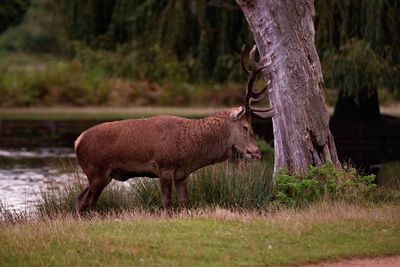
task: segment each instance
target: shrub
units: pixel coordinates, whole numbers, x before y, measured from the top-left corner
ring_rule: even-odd
[[[274,190],[275,197],[278,205],[291,206],[302,206],[306,204],[321,200],[334,200],[357,201],[362,201],[384,199],[391,198],[390,194],[386,194],[377,188],[375,181],[375,175],[360,175],[354,168],[346,166],[342,169],[336,169],[332,163],[328,163],[324,165],[316,167],[310,167],[309,171],[304,175],[290,175],[285,171],[280,171],[276,176],[276,186]]]

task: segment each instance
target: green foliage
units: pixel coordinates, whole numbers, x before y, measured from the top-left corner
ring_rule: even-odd
[[[5,97],[0,106],[40,106],[69,105],[77,106],[88,105],[122,106],[137,105],[210,106],[210,105],[229,106],[242,104],[242,97],[244,92],[243,85],[235,83],[214,84],[204,83],[191,83],[184,81],[188,73],[173,57],[160,53],[158,48],[146,50],[142,52],[128,49],[129,46],[122,46],[120,52],[115,52],[103,50],[94,50],[80,44],[74,44],[76,56],[74,61],[52,56],[33,55],[18,53],[1,53],[2,59],[0,63],[0,93]],[[147,61],[142,65],[136,65],[137,61]]]
[[[355,39],[351,39],[347,44],[341,47],[337,53],[328,53],[324,59],[324,69],[325,79],[328,87],[333,88],[339,88],[344,91],[347,95],[354,97],[357,103],[360,90],[362,90],[367,94],[372,94],[377,88],[381,87],[388,86],[387,81],[392,81],[397,78],[396,75],[397,70],[395,66],[393,66],[383,58],[373,51],[370,45],[366,41]]]
[[[24,66],[0,66],[1,71],[0,76],[0,91],[6,101],[2,101],[1,105],[6,106],[24,106],[47,105],[53,105],[59,103],[66,103],[74,105],[80,105],[87,104],[92,105],[104,103],[109,92],[106,90],[104,76],[99,74],[98,69],[89,69],[82,72],[82,65],[78,62],[68,62],[58,61],[46,63],[42,65]]]
[[[188,103],[189,94],[196,93],[191,84],[204,84],[232,82],[243,83],[243,75],[239,63],[239,49],[243,43],[251,44],[253,40],[246,21],[241,11],[236,6],[235,1],[179,0],[175,1],[157,0],[140,1],[136,0],[101,0],[97,1],[63,0],[32,0],[30,7],[20,24],[7,30],[0,38],[0,49],[8,51],[12,50],[39,53],[52,53],[61,54],[81,63],[83,71],[94,69],[93,74],[108,76],[102,80],[111,78],[126,79],[128,84],[145,80],[162,87],[167,80],[169,89],[162,89],[159,96],[167,98],[160,104],[176,104],[168,96],[185,99],[176,101]],[[398,87],[400,74],[400,48],[399,44],[400,22],[400,2],[389,0],[354,1],[340,0],[325,1],[319,0],[315,4],[317,17],[315,21],[316,33],[316,44],[320,55],[327,87],[331,91],[343,90],[346,94],[357,98],[360,91],[368,94],[377,89],[385,94],[385,99],[400,98]],[[22,19],[23,10],[27,4],[26,0],[13,0],[0,7],[0,12],[4,11],[4,21],[12,18],[14,25]],[[142,92],[135,88],[121,97],[117,96],[109,101],[116,105],[119,99],[135,99]],[[328,92],[328,100],[333,104],[337,92]],[[137,102],[150,103],[154,100],[145,97]],[[6,11],[11,7],[19,14]]]
[[[251,37],[245,20],[238,9],[223,9],[210,5],[205,1],[164,1],[154,0],[148,1],[104,0],[93,2],[61,0],[54,1],[46,0],[33,0],[32,5],[21,24],[0,36],[0,49],[36,52],[42,52],[73,53],[74,42],[80,42],[104,55],[106,50],[120,54],[116,57],[123,66],[110,69],[113,75],[130,75],[132,69],[134,75],[129,76],[132,80],[139,76],[154,80],[168,79],[173,76],[185,81],[223,81],[241,78],[238,66],[239,59],[237,54],[241,44],[251,42]],[[123,57],[128,54],[129,63],[125,62]],[[127,66],[129,71],[123,72]],[[155,67],[152,71],[148,66]]]
[[[12,50],[39,53],[37,52],[54,53],[63,53],[69,49],[68,39],[63,28],[61,18],[58,13],[58,8],[53,0],[32,0],[29,8],[20,24],[14,27],[10,28],[0,36],[0,49],[9,51]]]
[[[151,46],[146,49],[141,49],[132,44],[126,44],[118,47],[117,51],[98,50],[94,50],[81,43],[74,43],[74,49],[75,59],[81,62],[88,69],[101,69],[105,75],[110,76],[127,79],[138,80],[149,80],[155,82],[159,82],[167,80],[179,81],[180,80],[187,80],[187,71],[177,60],[174,55],[162,51],[158,45]]]
[[[334,0],[330,1],[318,0],[315,4],[317,17],[316,22],[316,44],[321,60],[324,75],[328,89],[339,90],[343,91],[345,95],[355,97],[356,103],[360,94],[369,97],[373,90],[387,90],[393,93],[393,97],[400,98],[398,87],[400,74],[400,47],[398,42],[400,35],[400,2],[388,0],[373,0],[369,1],[357,0],[350,1],[342,0]]]
[[[342,169],[337,169],[331,162],[324,165],[316,167],[310,167],[310,170],[304,175],[290,175],[284,171],[280,171],[276,176],[275,196],[277,201],[277,205],[291,206],[295,207],[304,205],[321,200],[344,200],[354,202],[362,202],[370,200],[389,199],[394,196],[389,193],[387,194],[376,187],[375,180],[375,175],[360,175],[354,168],[346,167]]]

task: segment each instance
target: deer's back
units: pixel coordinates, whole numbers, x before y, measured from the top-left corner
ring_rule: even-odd
[[[76,148],[77,157],[80,162],[88,163],[98,165],[108,166],[140,163],[143,164],[165,164],[178,161],[179,153],[177,150],[181,136],[181,126],[186,119],[170,116],[160,116],[146,119],[126,120],[104,123],[93,127],[87,130],[77,139]]]

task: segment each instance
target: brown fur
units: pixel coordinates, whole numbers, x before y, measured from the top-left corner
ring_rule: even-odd
[[[180,205],[184,207],[187,199],[186,179],[190,173],[202,167],[227,160],[230,155],[233,146],[248,157],[259,158],[259,152],[254,140],[250,124],[242,108],[220,112],[202,119],[188,119],[172,116],[160,116],[144,119],[118,121],[105,123],[92,127],[81,134],[75,142],[75,148],[78,160],[89,181],[89,185],[78,198],[77,209],[80,213],[88,208],[94,209],[98,198],[101,192],[111,179],[124,181],[133,177],[156,177],[160,178],[164,207],[169,209],[171,200],[171,188],[173,182],[176,188]]]

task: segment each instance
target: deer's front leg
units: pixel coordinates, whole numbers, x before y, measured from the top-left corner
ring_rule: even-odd
[[[161,188],[163,204],[164,208],[169,211],[171,207],[171,201],[172,185],[174,178],[174,171],[172,170],[162,170],[160,173],[160,177],[159,177]]]
[[[179,202],[180,208],[184,210],[185,208],[186,210],[187,198],[187,185],[185,177],[184,179],[175,180],[174,182]]]

